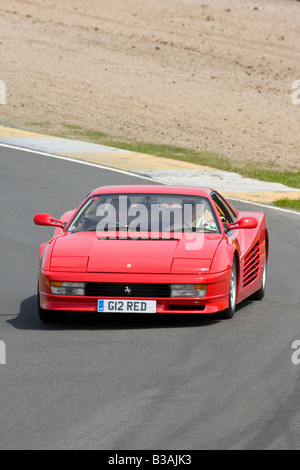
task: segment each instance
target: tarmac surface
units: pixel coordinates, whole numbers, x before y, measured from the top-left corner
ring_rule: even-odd
[[[44,325],[38,319],[36,294],[39,246],[53,235],[52,229],[34,226],[33,217],[36,212],[47,212],[58,218],[66,210],[77,207],[92,188],[107,184],[140,184],[140,177],[102,167],[86,165],[70,159],[51,158],[34,153],[0,146],[0,209],[1,215],[0,244],[1,255],[0,286],[0,339],[6,346],[6,364],[0,364],[1,449],[68,449],[133,450],[254,449],[300,449],[300,409],[299,405],[300,365],[292,360],[294,353],[293,344],[300,339],[299,316],[299,243],[300,215],[276,210],[271,207],[265,208],[270,236],[270,252],[267,293],[261,302],[246,301],[240,304],[232,320],[224,321],[191,315],[175,316],[107,316],[73,314],[65,324]],[[257,210],[250,203],[234,202],[238,210]]]

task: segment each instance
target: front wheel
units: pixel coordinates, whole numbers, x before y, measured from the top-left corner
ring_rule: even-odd
[[[39,318],[43,323],[48,323],[61,322],[66,320],[68,315],[68,312],[62,311],[48,310],[41,308],[40,303],[39,286],[38,288],[37,299],[37,303]]]
[[[39,316],[40,320],[44,323],[55,323],[62,322],[66,320],[68,315],[66,312],[62,311],[46,310],[39,307]]]
[[[252,300],[261,300],[264,298],[266,290],[267,276],[267,265],[266,261],[265,261],[263,269],[263,275],[261,287],[258,291],[254,293],[251,297]]]
[[[237,269],[237,263],[235,257],[233,260],[231,276],[230,284],[229,301],[229,306],[225,311],[221,312],[221,318],[226,319],[230,319],[232,318],[234,314],[236,309],[237,293],[238,276],[237,275],[238,270]]]

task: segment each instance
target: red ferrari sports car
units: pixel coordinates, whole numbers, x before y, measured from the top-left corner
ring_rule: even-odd
[[[53,239],[41,246],[40,251],[38,290],[38,305],[40,320],[47,322],[65,320],[69,311],[135,314],[213,314],[221,312],[217,317],[232,318],[238,303],[251,296],[256,299],[262,299],[265,293],[269,240],[265,214],[261,212],[239,212],[215,190],[205,188],[142,185],[138,186],[105,186],[92,191],[77,209],[67,212],[58,220],[47,214],[35,214],[34,221],[36,225],[51,226],[55,228]]]

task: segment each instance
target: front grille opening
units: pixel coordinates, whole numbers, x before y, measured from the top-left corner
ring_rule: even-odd
[[[178,311],[176,310],[183,311],[203,311],[205,310],[205,306],[203,305],[181,305],[171,304],[173,305],[169,305],[169,310],[172,311]]]
[[[86,283],[85,292],[85,296],[103,297],[140,298],[170,298],[170,293],[171,293],[169,284],[158,284],[118,283],[91,283]]]

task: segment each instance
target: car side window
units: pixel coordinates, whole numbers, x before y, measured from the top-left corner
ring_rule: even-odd
[[[219,194],[217,195],[222,204],[225,208],[231,220],[231,222],[235,222],[237,218],[237,214],[234,212],[230,206],[223,197]]]
[[[223,199],[216,193],[213,193],[212,196],[213,201],[219,214],[222,221],[224,227],[226,232],[228,224],[230,224],[234,222],[236,218],[235,214],[233,212]]]

